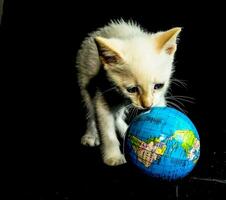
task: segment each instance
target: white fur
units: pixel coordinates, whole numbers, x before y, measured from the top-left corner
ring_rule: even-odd
[[[102,96],[98,95],[96,100],[95,102],[95,106],[97,110],[97,115],[101,137],[103,142],[101,148],[102,148],[103,160],[107,165],[117,165],[125,163],[125,159],[121,152],[120,151],[120,145],[115,132],[115,119],[113,113],[110,112],[108,108],[103,105],[104,100],[103,102]]]
[[[124,62],[123,68],[129,71],[136,80],[138,84],[142,85],[147,94],[146,94],[150,101],[155,106],[165,106],[165,100],[164,96],[169,84],[169,81],[173,71],[173,61],[174,55],[167,54],[164,50],[158,51],[156,48],[156,37],[162,33],[153,34],[145,32],[137,25],[133,23],[127,23],[123,21],[116,22],[112,22],[108,25],[90,34],[83,42],[81,48],[78,53],[77,59],[78,77],[79,84],[84,102],[89,112],[86,134],[83,136],[81,141],[83,145],[93,146],[101,144],[101,148],[104,162],[109,165],[117,165],[125,163],[125,159],[120,150],[120,145],[116,135],[116,128],[123,138],[128,125],[124,121],[124,107],[114,113],[111,112],[100,92],[95,95],[95,98],[91,99],[86,87],[90,80],[99,73],[100,65],[100,60],[94,38],[98,36],[106,39],[106,41],[111,48],[117,50]],[[153,87],[155,83],[162,83],[166,83],[164,87],[161,91],[154,91]],[[123,81],[128,82],[128,80],[114,80],[123,84]],[[173,44],[176,42],[174,38],[169,44]],[[97,132],[97,123],[99,132]],[[114,79],[114,76],[110,77]]]

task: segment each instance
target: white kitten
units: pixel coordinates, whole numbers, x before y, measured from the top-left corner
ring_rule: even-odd
[[[123,138],[127,129],[127,125],[124,120],[124,113],[128,105],[132,105],[137,108],[142,109],[149,109],[153,106],[165,106],[165,96],[173,70],[173,66],[174,54],[177,47],[176,41],[181,28],[174,28],[164,32],[160,32],[153,34],[144,32],[139,26],[133,23],[127,23],[123,21],[112,22],[108,25],[90,34],[83,42],[81,48],[78,53],[77,59],[78,79],[82,97],[88,112],[87,123],[87,130],[81,140],[82,145],[95,146],[101,144],[101,149],[103,161],[108,165],[119,165],[125,163],[125,159],[120,150],[120,144],[117,138],[116,132],[117,130]]]

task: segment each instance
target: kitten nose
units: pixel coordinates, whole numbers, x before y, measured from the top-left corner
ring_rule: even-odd
[[[140,104],[144,110],[145,109],[148,110],[152,107],[153,103],[152,99],[148,96],[146,97],[147,96],[142,96],[140,100]]]
[[[146,111],[146,110],[150,110],[153,104],[152,102],[151,104],[143,106],[143,110]]]

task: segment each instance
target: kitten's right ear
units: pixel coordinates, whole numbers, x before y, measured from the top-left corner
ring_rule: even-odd
[[[177,48],[177,40],[178,36],[181,31],[181,29],[180,27],[176,27],[164,32],[157,34],[155,39],[157,50],[160,51],[164,50],[168,55],[174,55],[175,52]]]
[[[98,37],[94,38],[95,43],[96,43],[100,59],[102,63],[102,64],[107,65],[113,65],[118,64],[122,61],[122,57],[119,52],[116,51],[111,42],[110,39],[108,39],[101,37]]]

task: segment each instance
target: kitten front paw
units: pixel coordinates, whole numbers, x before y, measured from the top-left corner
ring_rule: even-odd
[[[100,141],[99,136],[98,134],[91,134],[90,133],[83,135],[83,137],[81,139],[81,144],[85,146],[89,146],[92,147],[100,145]]]
[[[104,163],[110,166],[116,166],[121,165],[126,163],[126,160],[123,154],[119,154],[119,155],[110,156],[108,157],[104,157]]]

